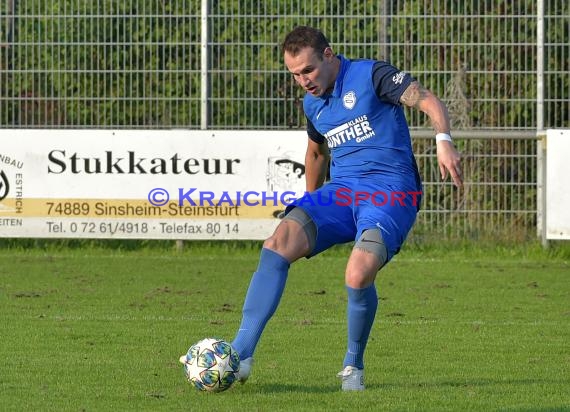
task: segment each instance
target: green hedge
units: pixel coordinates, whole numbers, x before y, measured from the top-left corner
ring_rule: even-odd
[[[467,2],[414,0],[397,2],[363,1],[328,2],[324,1],[262,2],[212,1],[209,19],[210,33],[209,125],[213,128],[302,128],[300,105],[301,92],[284,69],[279,44],[285,33],[297,24],[315,25],[323,29],[337,50],[351,57],[385,57],[400,67],[413,73],[420,81],[460,109],[461,127],[476,128],[494,127],[532,129],[536,126],[536,6],[534,1]],[[1,122],[4,127],[78,126],[85,127],[200,127],[200,0],[158,2],[153,0],[135,0],[131,2],[62,0],[48,1],[16,1],[15,19],[3,27],[8,41],[0,52]],[[564,18],[548,18],[547,23],[547,81],[546,126],[568,127],[570,123],[570,69],[567,55],[568,23]],[[570,12],[568,2],[553,0],[547,3],[546,15],[567,16]],[[425,118],[410,112],[410,121],[415,126],[424,126]]]

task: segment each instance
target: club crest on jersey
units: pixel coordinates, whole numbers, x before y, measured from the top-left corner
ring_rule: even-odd
[[[343,104],[345,108],[350,110],[353,109],[356,103],[356,95],[354,91],[348,91],[343,97]]]

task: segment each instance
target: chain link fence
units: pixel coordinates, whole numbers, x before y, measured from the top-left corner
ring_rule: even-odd
[[[414,236],[479,238],[484,236],[527,237],[536,233],[537,205],[537,129],[570,127],[570,89],[569,2],[558,0],[509,2],[505,1],[390,0],[328,2],[323,0],[257,2],[189,0],[136,0],[121,2],[114,0],[0,0],[0,119],[2,128],[252,129],[273,130],[303,128],[302,93],[284,67],[279,44],[286,32],[299,23],[319,27],[327,34],[334,50],[347,56],[384,59],[409,72],[448,103],[455,139],[465,161],[466,187],[461,192],[439,179],[431,130],[424,114],[408,111],[416,153],[425,184],[425,201]]]

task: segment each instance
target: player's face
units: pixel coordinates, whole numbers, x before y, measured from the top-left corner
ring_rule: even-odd
[[[301,50],[301,52],[294,56],[288,53],[284,53],[284,61],[287,68],[292,74],[297,83],[307,92],[315,96],[321,96],[327,92],[332,91],[338,70],[339,62],[330,48],[325,49],[321,60],[313,49],[308,47]]]

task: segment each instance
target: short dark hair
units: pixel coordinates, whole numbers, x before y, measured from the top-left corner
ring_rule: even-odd
[[[309,47],[313,49],[319,58],[322,58],[324,50],[328,47],[330,47],[330,43],[325,36],[320,30],[306,26],[298,26],[287,34],[282,44],[282,53],[288,53],[293,56],[298,55],[302,49]]]

